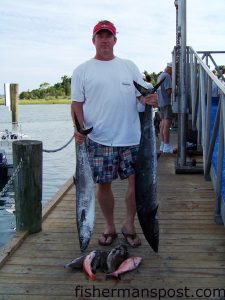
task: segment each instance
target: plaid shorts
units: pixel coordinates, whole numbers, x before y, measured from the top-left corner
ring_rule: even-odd
[[[136,162],[139,145],[120,147],[107,146],[99,144],[87,138],[87,147],[89,155],[89,159],[93,175],[93,178],[96,183],[104,183],[111,182],[118,177],[118,173],[121,179],[127,179],[130,175],[134,174],[134,170],[132,164]]]

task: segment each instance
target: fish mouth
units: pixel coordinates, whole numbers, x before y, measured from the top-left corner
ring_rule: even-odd
[[[89,244],[90,240],[90,237],[92,236],[87,236],[87,234],[84,238],[84,236],[81,236],[79,240],[81,252],[84,252],[87,248]]]

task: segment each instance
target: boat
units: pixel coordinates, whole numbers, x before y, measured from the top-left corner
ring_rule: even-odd
[[[13,158],[12,147],[12,143],[17,140],[27,139],[29,137],[20,131],[10,131],[7,129],[3,130],[5,131],[0,131],[0,179],[5,179],[11,176],[12,175],[13,167]]]
[[[7,176],[7,161],[5,151],[4,149],[0,149],[0,180],[6,178]]]

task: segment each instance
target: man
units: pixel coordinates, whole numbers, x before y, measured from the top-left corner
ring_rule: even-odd
[[[137,98],[143,103],[151,105],[157,105],[157,95],[151,95],[144,98],[138,93],[133,84],[133,79],[144,86],[142,76],[134,63],[128,60],[120,59],[114,55],[114,47],[117,41],[115,26],[110,22],[106,20],[100,22],[94,27],[92,41],[96,49],[96,53],[94,57],[76,68],[73,73],[71,87],[72,107],[72,115],[75,114],[81,127],[93,127],[93,131],[89,134],[86,142],[93,174],[94,181],[98,184],[97,189],[97,196],[106,224],[105,229],[99,240],[99,245],[110,245],[117,236],[113,213],[114,207],[114,198],[110,183],[119,175],[121,179],[128,178],[128,188],[125,196],[126,206],[126,216],[122,226],[122,232],[126,240],[131,246],[135,247],[141,244],[141,242],[135,231],[134,221],[136,212],[135,195],[135,177],[132,165],[135,161],[140,140],[140,123],[137,108]],[[76,142],[80,144],[84,142],[85,136],[75,131],[75,136]]]
[[[173,148],[170,144],[170,128],[172,123],[173,115],[171,103],[172,85],[172,63],[168,63],[166,68],[165,68],[164,72],[161,73],[158,78],[158,82],[165,78],[164,82],[162,83],[157,92],[158,96],[158,103],[160,114],[161,121],[160,122],[160,138],[161,140],[160,151],[164,153],[173,153]]]

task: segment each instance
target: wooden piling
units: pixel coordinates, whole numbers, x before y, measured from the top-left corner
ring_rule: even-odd
[[[17,166],[21,164],[19,171],[14,180],[15,198],[16,226],[17,231],[27,230],[31,233],[35,233],[41,231],[42,227],[42,160],[43,162],[42,153],[42,142],[33,140],[22,140],[13,142],[13,157],[14,173]]]
[[[12,124],[16,126],[17,124],[18,126],[19,116],[18,104],[19,94],[19,89],[18,84],[16,84],[12,83],[11,85],[10,83],[10,99],[11,103],[12,117]]]

